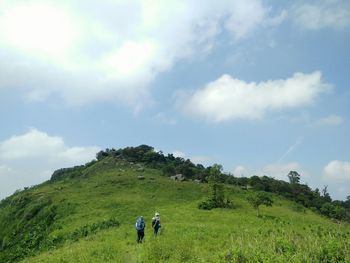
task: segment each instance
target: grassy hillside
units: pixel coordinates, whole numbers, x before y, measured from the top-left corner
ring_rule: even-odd
[[[137,164],[117,160],[107,157],[97,162],[65,173],[59,180],[48,182],[15,194],[0,203],[0,262],[140,262],[327,262],[350,262],[350,224],[333,222],[276,195],[272,195],[274,202],[273,207],[261,207],[262,217],[257,217],[256,212],[247,201],[248,191],[228,184],[225,188],[225,194],[233,201],[234,209],[214,209],[210,211],[197,209],[198,203],[206,198],[209,192],[208,184],[198,184],[191,182],[176,182],[163,176],[158,169],[144,168]],[[146,220],[145,243],[136,244],[135,219],[142,214]],[[161,214],[162,230],[160,237],[153,237],[150,225],[151,218],[156,210]],[[143,174],[145,180],[138,180],[137,176]]]

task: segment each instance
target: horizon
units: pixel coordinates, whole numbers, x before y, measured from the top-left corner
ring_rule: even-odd
[[[107,148],[121,148],[146,144],[167,153],[207,166],[216,163],[223,165],[224,171],[237,177],[266,176],[286,181],[288,172],[295,169],[301,176],[301,183],[320,190],[327,186],[332,199],[345,200],[350,194],[350,118],[350,73],[350,2],[343,0],[316,0],[310,3],[299,0],[279,2],[269,0],[201,1],[180,2],[176,1],[111,1],[102,3],[94,0],[62,3],[36,0],[20,1],[0,1],[0,114],[1,118],[0,145],[0,200],[10,195],[16,190],[46,181],[56,169],[83,164],[94,159],[97,152]]]

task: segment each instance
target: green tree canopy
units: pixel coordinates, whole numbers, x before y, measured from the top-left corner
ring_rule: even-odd
[[[258,218],[260,215],[259,211],[259,207],[262,205],[268,206],[272,206],[273,202],[273,201],[267,193],[263,192],[259,192],[251,195],[247,198],[249,203],[257,210],[257,214]]]
[[[298,172],[294,171],[290,171],[287,176],[288,176],[289,180],[291,184],[299,184],[300,180],[300,174],[299,176]]]

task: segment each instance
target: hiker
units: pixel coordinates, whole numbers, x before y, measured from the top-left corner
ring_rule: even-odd
[[[160,216],[158,212],[156,212],[154,217],[152,219],[152,227],[154,230],[154,235],[157,236],[158,232],[160,232],[161,225],[160,222]]]
[[[135,227],[137,231],[137,243],[142,243],[144,236],[144,230],[146,226],[146,224],[145,224],[143,216],[140,216],[137,220],[135,226]]]

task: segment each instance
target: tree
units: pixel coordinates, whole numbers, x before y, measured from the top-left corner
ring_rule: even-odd
[[[344,207],[346,208],[350,208],[350,196],[347,196],[347,200],[345,201],[344,202]]]
[[[288,176],[289,180],[291,184],[299,184],[300,180],[300,175],[295,171],[290,171],[287,176]]]
[[[171,176],[175,174],[176,173],[175,166],[171,163],[167,163],[169,164],[165,164],[163,168],[162,167],[163,174],[167,176]]]
[[[208,181],[210,189],[210,194],[209,199],[199,204],[199,208],[209,210],[213,208],[225,208],[232,207],[232,205],[230,201],[229,200],[225,200],[224,187],[222,182],[222,166],[217,164],[214,164],[213,166],[209,168],[209,172]]]
[[[101,150],[102,151],[99,151],[96,155],[96,159],[99,161],[108,156],[108,153]]]
[[[224,189],[223,184],[217,181],[215,177],[210,176],[209,180],[209,184],[211,189],[211,196],[210,200],[214,203],[215,207],[224,207]]]
[[[326,202],[331,202],[332,200],[329,193],[328,192],[328,188],[327,190],[328,186],[326,184],[322,190],[322,195],[325,203]]]
[[[340,220],[345,218],[346,212],[346,210],[342,207],[334,203],[332,203],[326,202],[328,203],[324,203],[321,208],[320,211],[323,215]]]
[[[257,217],[261,216],[260,215],[259,211],[259,207],[262,205],[268,206],[272,206],[273,202],[273,201],[267,193],[263,192],[259,192],[251,195],[247,198],[249,203],[257,210]]]

